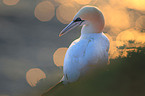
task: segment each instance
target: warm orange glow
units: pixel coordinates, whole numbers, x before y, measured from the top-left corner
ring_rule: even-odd
[[[127,44],[127,40],[126,42],[124,41],[117,40],[116,43],[116,47],[118,47],[123,46]]]
[[[136,21],[135,25],[136,29],[143,30],[141,29],[145,29],[145,16],[140,16]]]
[[[129,51],[133,51],[137,52],[137,49],[124,49],[128,52]]]
[[[79,4],[86,5],[84,4],[89,4],[92,0],[73,0],[75,1]]]
[[[7,5],[15,5],[20,1],[18,0],[3,0],[3,3]]]
[[[135,48],[140,47],[144,47],[145,45],[144,46],[145,42],[145,38],[144,40],[145,36],[145,33],[143,33],[139,31],[132,28],[121,32],[116,38],[116,41],[110,41],[110,46],[109,55],[111,59],[114,59],[118,57],[119,56],[123,57],[127,57],[129,50],[130,52],[133,51],[137,52],[137,49]],[[125,48],[118,49],[118,47],[121,47],[119,46],[124,46]],[[133,47],[132,49],[128,49],[126,48],[130,48]]]
[[[68,24],[71,20],[72,21],[74,16],[77,12],[77,10],[75,6],[69,3],[65,4],[63,4],[58,7],[56,11],[56,16],[59,21],[64,24]]]
[[[34,14],[35,12],[35,17],[41,21],[48,21],[52,19],[55,14],[55,8],[53,4],[51,2],[47,1],[44,1],[40,3],[36,6],[35,10]]]
[[[126,50],[124,50],[121,56],[122,57],[127,57],[128,53]]]
[[[134,46],[135,47],[139,46],[138,45],[138,44],[142,44],[145,43],[145,38],[144,40],[145,36],[145,33],[141,33],[140,31],[133,29],[130,29],[126,30],[122,32],[117,36],[116,40],[119,41],[127,41],[132,40],[130,41],[135,41]],[[129,47],[129,46],[128,45],[128,47]]]
[[[120,2],[123,2],[123,6],[124,5],[129,8],[139,10],[145,10],[145,0],[124,0]]]
[[[119,57],[120,54],[117,48],[116,47],[116,41],[111,41],[110,43],[109,54],[109,58],[114,59],[118,57]]]
[[[124,31],[119,34],[118,35],[116,38],[116,40],[121,41],[127,41],[132,40],[132,42],[135,38],[133,33],[128,30],[127,30],[125,31]]]
[[[107,33],[105,33],[105,34],[111,43],[112,40],[112,37]]]
[[[68,48],[58,48],[55,52],[53,56],[54,63],[58,66],[63,66],[64,59],[66,52]]]
[[[57,2],[61,4],[70,3],[74,2],[72,1],[74,0],[54,0]]]
[[[26,75],[26,79],[29,85],[33,87],[37,85],[36,84],[40,81],[39,80],[46,78],[46,75],[45,74],[41,69],[37,68],[33,68],[31,69],[28,71],[27,71]]]
[[[135,37],[136,35],[135,39],[135,43],[137,43],[144,44],[145,42],[145,33],[137,32],[139,31],[134,31]],[[141,46],[143,46],[142,44]]]
[[[117,6],[113,5],[115,6],[112,6],[108,4],[106,4],[98,6],[102,11],[104,15],[106,24],[106,26],[112,27],[110,28],[115,30],[111,30],[112,34],[117,34],[118,30],[117,32],[116,30],[122,29],[120,30],[125,29],[130,27],[130,18],[128,14],[126,9],[125,8],[121,8]]]
[[[117,46],[120,47],[118,46],[128,45],[129,40],[130,41],[134,41],[135,40],[135,36],[134,35],[131,31],[127,30],[124,31],[118,34],[118,36],[116,38],[116,46]]]

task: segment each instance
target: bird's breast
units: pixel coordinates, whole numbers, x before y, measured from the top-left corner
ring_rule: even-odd
[[[79,63],[80,65],[91,64],[97,64],[98,62],[98,60],[105,59],[103,58],[107,56],[105,55],[109,53],[106,51],[107,47],[105,44],[104,40],[101,39],[103,38],[99,38],[91,37],[89,38],[82,38],[77,41],[77,42],[75,41],[71,44],[66,55],[67,60],[68,58],[70,59],[75,58],[76,60],[76,57],[78,61],[79,59]]]
[[[67,51],[66,56],[65,54],[64,67],[64,75],[68,75],[64,77],[66,77],[73,81],[74,81],[80,76],[81,72],[80,69],[81,71],[84,67],[85,69],[83,70],[87,70],[87,67],[84,66],[92,65],[96,65],[105,60],[107,61],[108,59],[108,51],[107,53],[105,45],[103,45],[103,42],[100,37],[93,37],[93,36],[89,38],[81,38],[77,40],[74,41],[70,46]]]

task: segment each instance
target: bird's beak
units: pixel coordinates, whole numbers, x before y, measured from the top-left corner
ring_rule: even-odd
[[[78,21],[78,22],[73,21],[70,23],[60,32],[59,37],[63,35],[73,29],[78,26],[82,23],[82,21]]]

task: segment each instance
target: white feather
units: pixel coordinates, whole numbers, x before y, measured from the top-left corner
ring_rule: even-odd
[[[80,38],[72,42],[72,43],[68,49],[66,54],[65,57],[63,70],[64,72],[64,76],[62,80],[63,81],[67,83],[68,82],[73,82],[77,80],[80,76],[82,74],[82,75],[85,74],[80,72],[83,72],[80,70],[88,70],[82,68],[87,68],[85,66],[97,64],[101,64],[109,62],[108,61],[108,55],[109,45],[109,41],[107,37],[106,37],[104,33],[84,33],[86,34],[82,34]]]

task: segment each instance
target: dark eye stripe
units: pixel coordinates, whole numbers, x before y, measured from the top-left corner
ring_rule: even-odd
[[[75,20],[74,21],[74,22],[81,21],[82,21],[80,17],[79,17]]]

